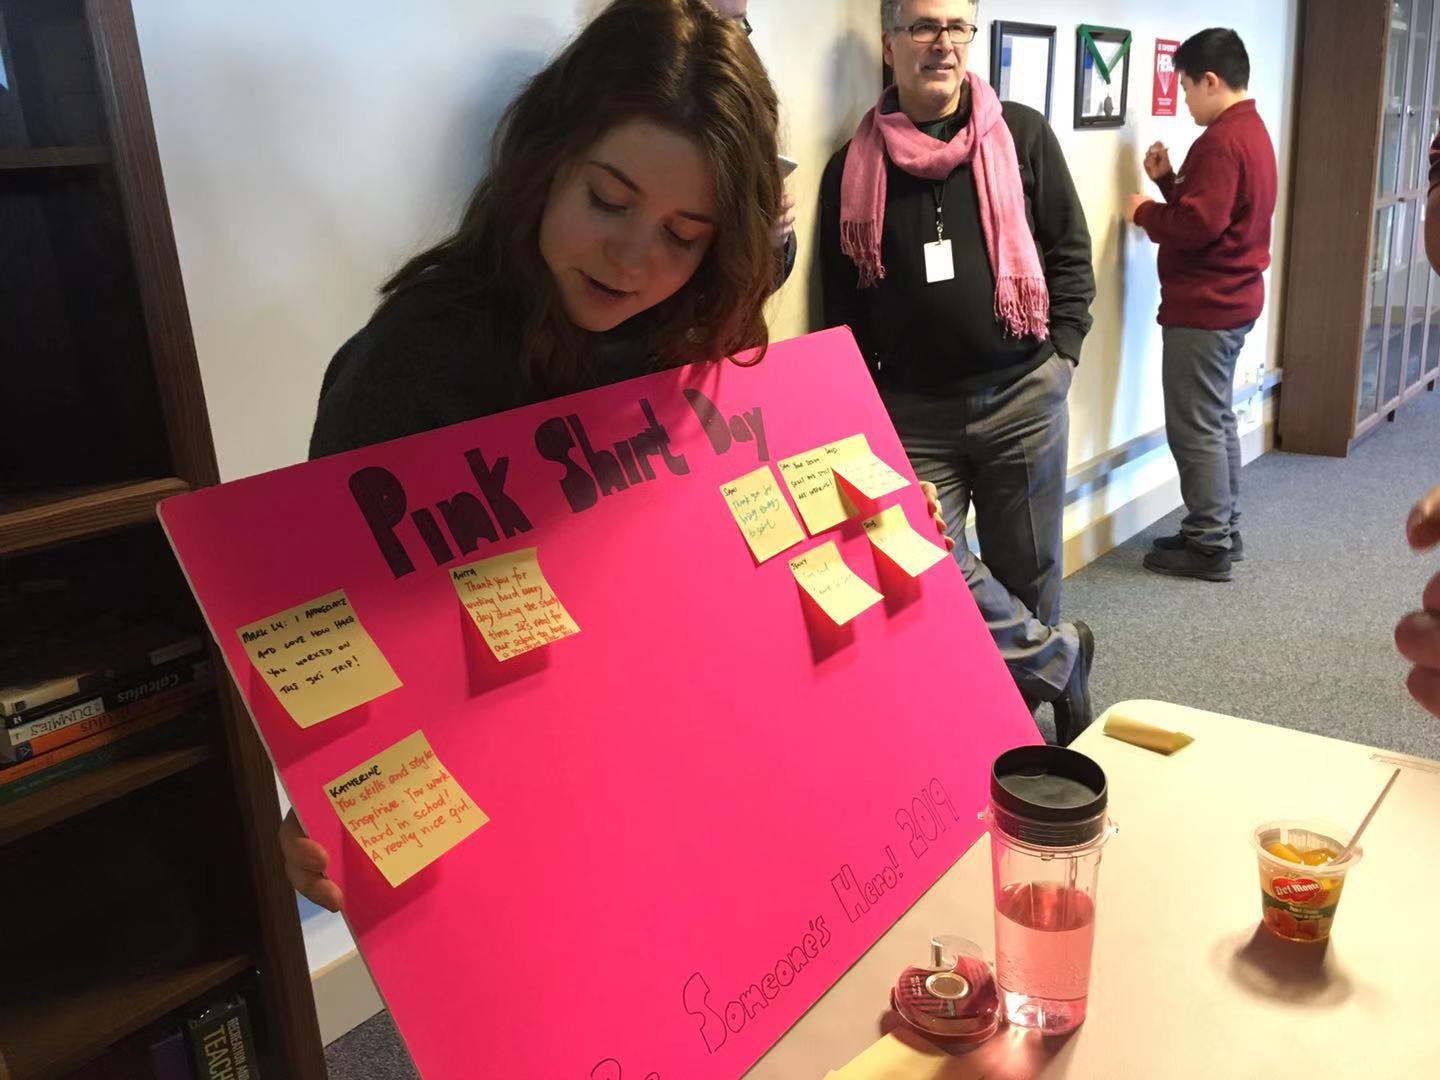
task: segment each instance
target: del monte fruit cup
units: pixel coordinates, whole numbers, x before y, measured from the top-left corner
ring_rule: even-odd
[[[1261,824],[1254,831],[1252,842],[1258,855],[1264,925],[1277,936],[1296,942],[1322,942],[1329,938],[1348,871],[1361,859],[1364,851],[1358,846],[1341,861],[1338,857],[1352,837],[1351,831],[1311,821],[1278,821]]]

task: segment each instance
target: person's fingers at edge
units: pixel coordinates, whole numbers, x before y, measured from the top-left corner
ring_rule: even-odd
[[[328,878],[319,878],[306,897],[314,903],[334,913],[338,913],[343,906],[343,894],[337,884]]]
[[[1440,614],[1440,573],[1437,573],[1429,582],[1422,593],[1422,607],[1429,612]]]
[[[333,912],[339,911],[343,901],[341,890],[332,880],[322,874],[309,872],[288,863],[286,869],[287,880],[294,891],[317,905]]]
[[[1440,616],[1429,612],[1414,612],[1401,619],[1395,630],[1395,641],[1398,652],[1412,663],[1424,667],[1440,670]]]
[[[306,838],[300,838],[293,843],[288,853],[289,860],[296,866],[308,871],[322,875],[327,872],[329,860],[327,850],[316,841]]]
[[[343,903],[343,897],[340,889],[333,881],[325,877],[321,876],[311,879],[306,888],[299,890],[301,894],[313,903],[332,912],[339,912]]]
[[[1440,672],[1422,667],[1416,667],[1407,678],[1407,688],[1413,698],[1433,715],[1440,718]]]
[[[1424,550],[1440,542],[1440,486],[1431,489],[1413,508],[1407,521],[1406,532],[1409,543],[1415,550]]]

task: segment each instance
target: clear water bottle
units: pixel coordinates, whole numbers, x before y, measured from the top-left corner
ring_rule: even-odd
[[[1108,818],[1106,777],[1098,764],[1076,751],[1050,746],[1031,746],[1010,751],[998,757],[992,769],[990,806],[981,816],[988,824],[991,837],[996,939],[995,976],[1005,1016],[1011,1024],[1055,1035],[1075,1030],[1086,1018],[1095,927],[1098,875],[1103,847],[1118,829]]]

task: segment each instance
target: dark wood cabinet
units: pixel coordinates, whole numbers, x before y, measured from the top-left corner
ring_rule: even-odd
[[[48,612],[61,635],[106,617],[156,614],[204,633],[202,621],[155,518],[158,500],[219,481],[133,23],[127,0],[0,0],[0,622],[0,654],[35,631],[36,600],[15,601],[30,582],[51,581],[65,585],[64,611]],[[262,1049],[262,1075],[322,1080],[325,1070],[295,899],[285,881],[275,838],[279,812],[273,770],[212,646],[218,685],[213,695],[163,718],[169,739],[0,806],[0,869],[7,923],[0,963],[0,1080],[87,1075],[126,1077],[145,1028],[241,978]]]
[[[1436,44],[1440,37],[1440,4],[1433,0],[1308,0],[1302,7],[1302,49],[1283,357],[1285,379],[1279,414],[1279,445],[1289,451],[1345,456],[1354,442],[1396,414],[1411,396],[1432,388],[1440,374],[1440,278],[1429,268],[1424,249],[1428,149],[1440,123],[1440,87]]]

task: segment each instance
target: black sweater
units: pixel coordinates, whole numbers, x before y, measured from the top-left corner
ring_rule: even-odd
[[[573,386],[545,390],[525,385],[501,342],[515,335],[514,317],[480,301],[453,301],[418,286],[382,306],[367,324],[337,351],[324,376],[308,455],[314,459],[475,419],[565,394],[637,377],[655,369],[646,318],[643,312],[606,334],[589,335],[587,375]],[[777,256],[777,289],[789,275],[795,261],[796,241],[793,232]]]
[[[1090,239],[1082,208],[1056,137],[1042,115],[1026,106],[1005,102],[1002,114],[1016,145],[1027,215],[1050,291],[1050,340],[1010,337],[994,315],[995,279],[985,246],[971,166],[959,167],[943,185],[945,235],[953,241],[955,279],[931,285],[926,282],[923,245],[935,241],[935,182],[916,178],[887,162],[887,197],[882,244],[886,277],[873,288],[858,289],[856,267],[840,249],[840,191],[848,143],[832,157],[822,178],[820,260],[826,326],[850,325],[881,386],[924,392],[966,392],[1005,384],[1037,367],[1057,351],[1076,362],[1092,321],[1089,312],[1095,291]],[[946,141],[970,118],[966,108],[951,117],[921,129]]]
[[[312,459],[407,436],[497,413],[569,392],[635,377],[653,369],[642,336],[629,324],[607,334],[593,336],[591,352],[593,376],[573,387],[545,391],[525,386],[512,360],[496,342],[506,336],[496,333],[495,317],[472,306],[439,300],[417,288],[386,305],[335,354],[324,376],[309,451]]]

